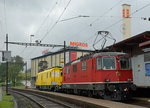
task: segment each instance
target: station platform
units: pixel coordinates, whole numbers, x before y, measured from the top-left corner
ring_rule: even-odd
[[[112,101],[100,99],[93,98],[81,96],[69,94],[55,92],[43,91],[36,90],[30,89],[25,89],[23,90],[34,91],[35,93],[38,92],[36,93],[41,93],[48,96],[52,97],[52,98],[64,101],[75,104],[82,106],[85,108],[145,108],[147,107],[137,106],[139,105],[134,105],[118,102]]]

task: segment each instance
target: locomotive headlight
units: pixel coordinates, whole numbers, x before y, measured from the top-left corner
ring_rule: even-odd
[[[105,82],[110,82],[110,79],[105,79]]]

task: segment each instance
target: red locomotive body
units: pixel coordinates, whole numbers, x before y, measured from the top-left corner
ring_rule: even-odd
[[[90,96],[95,95],[95,96],[99,96],[105,99],[114,100],[125,100],[129,98],[129,91],[135,89],[135,87],[132,83],[132,71],[130,63],[130,57],[124,53],[116,52],[99,52],[101,53],[97,53],[90,55],[85,56],[72,62],[65,65],[63,69],[63,76],[62,87],[64,91],[71,93],[80,94],[86,94]]]

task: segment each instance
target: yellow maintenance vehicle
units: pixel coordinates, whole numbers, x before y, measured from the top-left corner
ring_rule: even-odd
[[[44,90],[48,90],[57,91],[61,89],[62,81],[62,67],[51,67],[53,68],[49,68],[43,71],[38,73],[36,79],[36,84],[35,84],[37,89]]]

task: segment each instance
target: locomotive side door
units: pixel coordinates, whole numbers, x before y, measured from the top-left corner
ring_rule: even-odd
[[[91,66],[92,64],[91,74],[91,78],[93,82],[95,81],[96,77],[96,58],[94,58],[93,57],[92,62]]]
[[[92,75],[93,77],[92,72],[92,59],[89,59],[81,63],[81,76],[80,80],[83,82],[92,82]]]
[[[51,77],[52,81],[52,85],[56,85],[55,76],[55,69],[53,69],[52,72],[52,76]]]

